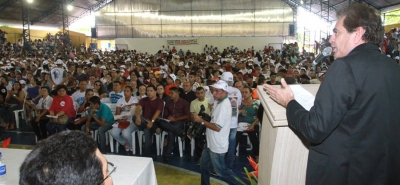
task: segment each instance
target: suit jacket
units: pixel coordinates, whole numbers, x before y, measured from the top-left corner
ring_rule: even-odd
[[[318,91],[313,107],[308,112],[294,100],[290,101],[287,107],[287,116],[290,127],[311,142],[308,161],[306,180],[306,184],[340,185],[345,184],[353,185],[384,184],[400,184],[400,66],[387,57],[381,54],[376,45],[367,43],[357,46],[348,55],[333,62],[325,78]]]

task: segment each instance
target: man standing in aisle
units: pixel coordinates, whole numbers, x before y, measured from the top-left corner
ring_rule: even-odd
[[[222,178],[230,184],[241,184],[235,179],[236,175],[226,167],[225,155],[228,151],[229,143],[229,136],[231,119],[232,113],[231,104],[228,97],[228,84],[224,81],[221,80],[211,86],[214,98],[216,100],[214,104],[214,108],[211,114],[211,121],[209,122],[200,117],[195,113],[192,114],[193,120],[198,123],[200,123],[206,127],[206,133],[207,147],[203,149],[203,150],[200,162],[201,178],[201,185],[210,185],[210,174],[211,164],[214,169],[217,175]]]
[[[328,185],[355,184],[400,184],[400,134],[400,95],[400,67],[389,58],[380,53],[379,46],[383,39],[384,32],[379,12],[373,8],[363,4],[354,3],[343,8],[336,13],[338,20],[329,41],[333,49],[335,60],[327,72],[315,98],[314,106],[307,112],[294,98],[293,91],[282,78],[282,88],[269,85],[264,85],[271,98],[286,108],[286,115],[290,127],[306,139],[311,142],[307,166],[306,183],[311,185],[320,184]]]
[[[229,147],[227,155],[227,166],[230,170],[231,169],[233,168],[233,164],[235,160],[236,142],[236,137],[238,122],[238,116],[239,112],[238,108],[241,104],[242,100],[241,92],[237,88],[233,87],[233,76],[231,72],[224,72],[221,77],[221,80],[225,81],[228,85],[228,96],[231,106],[232,113],[231,118],[230,126],[229,141]]]
[[[198,114],[200,111],[202,105],[205,108],[204,113],[210,115],[210,99],[205,97],[205,91],[203,87],[198,87],[196,90],[196,95],[197,99],[193,100],[190,104],[190,113],[194,114]],[[195,137],[195,152],[199,158],[198,159],[196,163],[198,164],[196,165],[200,165],[200,161],[201,155],[205,142],[205,136],[203,135],[204,137],[199,138]],[[194,121],[192,115],[191,117],[191,121]]]

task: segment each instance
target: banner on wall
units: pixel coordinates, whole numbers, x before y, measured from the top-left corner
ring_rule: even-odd
[[[197,45],[198,43],[197,39],[188,39],[186,40],[167,40],[167,44],[170,45]]]

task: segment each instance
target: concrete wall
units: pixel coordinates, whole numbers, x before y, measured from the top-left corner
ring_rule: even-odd
[[[191,37],[186,37],[182,38],[118,38],[114,40],[116,45],[122,44],[123,45],[128,45],[128,49],[132,50],[136,49],[138,52],[142,52],[155,53],[162,48],[163,44],[167,48],[167,40],[182,40],[197,39],[197,45],[179,45],[175,46],[177,50],[182,49],[185,53],[188,49],[189,51],[198,53],[202,52],[205,45],[217,47],[220,52],[222,52],[224,48],[233,45],[241,50],[251,48],[253,45],[256,50],[261,50],[267,45],[271,45],[275,48],[279,48],[283,42],[284,37],[214,37],[201,38]],[[170,45],[171,50],[172,49],[173,45]]]

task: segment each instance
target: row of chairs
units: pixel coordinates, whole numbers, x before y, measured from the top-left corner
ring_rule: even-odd
[[[163,153],[163,145],[165,137],[169,134],[167,132],[163,131],[160,138],[160,134],[154,134],[155,138],[157,155],[159,155]],[[144,141],[144,131],[136,131],[132,132],[132,144],[135,145],[136,141],[136,132],[138,135],[139,145],[140,151],[140,155],[142,155],[142,145]],[[109,98],[102,98],[102,100],[101,101],[110,107],[111,111],[115,114],[116,109],[116,105],[111,103]],[[178,143],[180,155],[182,158],[183,154],[183,151],[185,146],[184,141],[179,137],[175,137],[178,139]],[[111,152],[114,152],[114,140],[109,132],[108,134],[110,143],[110,148]],[[193,157],[194,153],[194,149],[195,145],[194,139],[191,139],[191,154]],[[119,144],[120,143],[116,142],[116,152],[118,153]],[[133,154],[136,154],[136,146],[132,146],[133,151]],[[132,107],[132,109],[134,109],[137,107]],[[134,110],[131,110],[131,112],[134,112]],[[164,105],[165,107],[165,102]]]
[[[161,155],[163,154],[164,144],[163,144],[166,136],[168,135],[168,132],[164,131],[160,134],[158,134],[154,133],[153,142],[155,141],[156,142],[156,151],[157,155]],[[144,131],[140,131],[139,130],[132,132],[132,145],[133,143],[132,150],[133,154],[136,154],[136,132],[138,136],[139,147],[140,151],[140,155],[142,155],[142,145],[144,141]],[[107,141],[106,145],[110,144],[110,149],[113,154],[116,150],[116,153],[118,153],[119,145],[118,141],[117,143],[116,141],[114,146],[114,140],[110,132],[108,132],[106,140]],[[183,157],[183,150],[185,150],[185,141],[184,139],[183,141],[181,137],[176,136],[175,142],[177,139],[179,149],[180,157]],[[111,101],[107,98],[102,98],[101,101],[110,107],[111,111],[115,114],[116,108],[116,104],[111,103]],[[191,149],[191,156],[194,156],[195,141],[193,137],[190,141]],[[249,137],[247,137],[247,142],[250,147],[250,148],[246,150],[252,150],[252,146]],[[98,139],[97,138],[97,131],[95,131],[94,134],[94,138]],[[238,145],[236,154],[238,157],[239,153],[239,147]],[[137,107],[133,107],[134,110]],[[247,136],[247,133],[243,135]],[[154,139],[155,136],[155,140]]]

